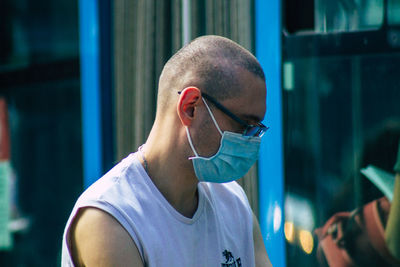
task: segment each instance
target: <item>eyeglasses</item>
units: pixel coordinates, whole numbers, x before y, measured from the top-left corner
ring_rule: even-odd
[[[242,125],[245,129],[243,132],[243,136],[256,137],[256,136],[261,137],[263,136],[265,132],[270,128],[261,123],[257,123],[256,125],[250,125],[243,120],[239,118],[239,117],[235,115],[225,107],[213,98],[207,94],[202,92],[202,96],[207,100],[216,106],[217,108],[230,117],[235,121]],[[178,94],[182,93],[179,90]]]

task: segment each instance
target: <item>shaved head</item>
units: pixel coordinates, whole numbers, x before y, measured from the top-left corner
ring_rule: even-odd
[[[157,109],[157,115],[173,103],[172,100],[177,100],[178,92],[189,86],[195,86],[195,87],[219,100],[225,100],[239,95],[244,88],[238,79],[237,74],[243,71],[247,71],[265,81],[265,77],[262,69],[258,61],[251,53],[241,46],[234,42],[226,38],[218,36],[203,36],[194,40],[182,48],[174,55],[169,60],[165,65],[161,74],[159,82]]]

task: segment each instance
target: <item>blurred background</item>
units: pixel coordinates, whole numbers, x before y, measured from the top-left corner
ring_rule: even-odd
[[[274,266],[318,266],[315,256],[317,241],[312,233],[336,212],[353,209],[382,194],[359,173],[360,168],[372,164],[391,173],[400,135],[400,2],[395,0],[304,0],[83,0],[74,1],[60,0],[1,0],[0,5],[0,266],[59,266],[62,236],[66,221],[77,198],[84,189],[145,141],[154,120],[158,77],[167,59],[182,46],[198,36],[212,34],[225,36],[237,42],[255,54],[264,68],[268,90],[266,124],[271,127],[263,139],[259,163],[240,181],[259,220],[267,250]]]

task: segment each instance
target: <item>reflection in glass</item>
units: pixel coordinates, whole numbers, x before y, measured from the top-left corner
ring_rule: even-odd
[[[287,258],[288,266],[319,266],[315,256],[317,244],[312,234],[316,228],[321,226],[334,214],[340,211],[350,211],[372,200],[379,198],[382,194],[376,187],[360,175],[360,169],[370,164],[390,172],[395,164],[390,160],[395,155],[400,134],[400,115],[399,102],[400,96],[398,74],[400,63],[400,54],[381,55],[363,55],[311,58],[293,58],[284,62],[283,75],[283,111],[284,135],[285,175],[285,237],[287,241]]]
[[[0,70],[22,68],[32,64],[37,64],[78,57],[79,52],[78,39],[78,1],[69,1],[65,0],[59,1],[39,0],[35,1],[19,0],[2,0],[0,8]]]
[[[383,0],[344,0],[340,1],[320,0],[315,0],[315,31],[320,32],[356,31],[379,28],[383,22]]]
[[[388,0],[388,21],[389,25],[399,25],[400,23],[400,1],[396,0]]]

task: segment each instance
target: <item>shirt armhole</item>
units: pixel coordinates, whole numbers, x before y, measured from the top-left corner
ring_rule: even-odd
[[[77,214],[80,209],[94,207],[92,208],[97,208],[107,213],[117,220],[122,226],[129,234],[136,246],[139,252],[142,261],[145,266],[143,248],[139,239],[135,231],[125,218],[125,216],[117,209],[112,205],[106,201],[85,201],[84,203],[80,203],[79,207],[75,210],[68,225],[68,227],[64,236],[66,244],[67,251],[72,263],[72,258],[70,248],[70,241],[69,234],[71,225]]]

